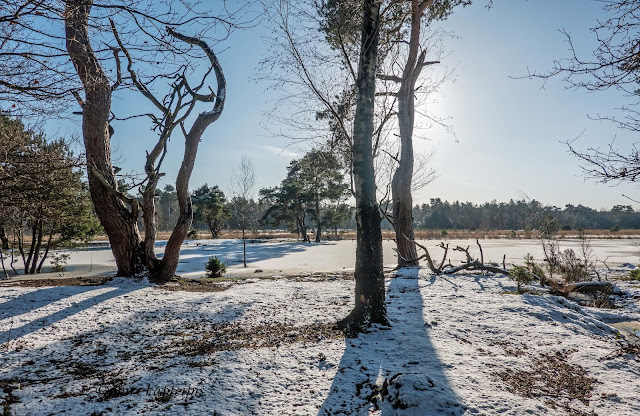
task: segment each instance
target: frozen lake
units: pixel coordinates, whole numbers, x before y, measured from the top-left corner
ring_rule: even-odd
[[[245,276],[256,272],[262,275],[283,275],[304,272],[327,272],[352,270],[355,262],[356,240],[329,241],[318,244],[293,241],[247,240],[247,268],[242,268],[242,240],[188,240],[184,242],[177,274],[186,277],[201,277],[205,275],[204,266],[209,256],[216,256],[228,264],[227,276]],[[116,272],[115,261],[108,246],[95,246],[80,250],[68,251],[71,257],[66,268],[65,277],[110,275]],[[488,239],[480,241],[483,249],[485,262],[494,261],[501,264],[505,254],[507,263],[522,264],[524,256],[529,252],[537,260],[542,260],[543,254],[539,241],[522,239]],[[593,252],[592,258],[604,261],[610,266],[625,263],[637,264],[640,256],[639,240],[621,239],[595,239],[590,241]],[[480,254],[475,240],[444,240],[450,245],[449,256],[453,262],[464,260],[464,254],[450,250],[458,245],[464,247],[469,246],[472,255],[479,258]],[[386,267],[393,268],[396,263],[395,243],[391,240],[384,240],[384,262]],[[428,248],[433,259],[439,263],[444,251],[438,247],[440,240],[419,241]],[[564,249],[571,248],[579,252],[579,240],[560,240],[560,247]],[[40,276],[50,278],[58,275],[50,272],[51,268],[48,261]],[[165,242],[158,242],[156,252],[161,256]],[[605,266],[599,262],[598,267]]]

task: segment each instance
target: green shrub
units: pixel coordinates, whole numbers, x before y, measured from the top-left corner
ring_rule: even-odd
[[[612,232],[616,232],[620,231],[620,229],[619,225],[616,225],[610,228],[611,233]]]
[[[640,280],[640,268],[638,268],[630,271],[630,279],[633,280]]]
[[[509,277],[513,280],[517,282],[517,289],[518,293],[521,293],[521,286],[529,283],[534,279],[531,273],[526,267],[520,266],[514,266],[509,272]]]
[[[187,238],[190,239],[198,239],[198,234],[197,230],[190,230],[187,235]]]
[[[532,274],[540,278],[543,285],[546,280],[546,275],[542,266],[534,262],[534,257],[527,253],[524,259],[525,263],[525,268]]]
[[[207,277],[221,277],[226,271],[226,265],[216,257],[211,256],[209,259],[205,267],[207,271]]]
[[[64,276],[65,267],[70,257],[70,254],[62,254],[55,252],[50,262],[53,266],[53,271],[58,273],[60,276]]]

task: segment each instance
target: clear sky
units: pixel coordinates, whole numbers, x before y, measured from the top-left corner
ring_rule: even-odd
[[[579,137],[574,146],[583,149],[592,146],[605,148],[614,138],[621,148],[629,148],[635,140],[634,135],[619,129],[610,123],[590,120],[587,115],[615,115],[615,108],[628,103],[619,92],[591,93],[566,89],[560,78],[548,81],[543,89],[541,80],[517,79],[526,75],[529,69],[543,72],[551,67],[553,60],[569,56],[566,42],[559,30],[563,28],[573,34],[581,50],[588,54],[593,48],[592,34],[588,30],[598,18],[603,19],[602,4],[592,0],[495,0],[492,10],[485,9],[486,1],[477,0],[473,6],[458,10],[441,26],[457,36],[446,41],[447,56],[441,65],[455,69],[455,80],[446,84],[428,105],[430,113],[447,118],[456,134],[455,138],[439,127],[419,132],[425,138],[415,143],[418,150],[437,149],[431,164],[440,177],[413,197],[416,203],[425,202],[434,197],[478,203],[493,200],[506,201],[527,196],[547,204],[562,206],[568,203],[604,208],[619,204],[629,204],[639,207],[621,195],[640,198],[636,187],[631,185],[610,186],[583,180],[577,159],[569,154],[563,141]],[[264,27],[257,27],[234,32],[219,56],[228,80],[228,97],[223,116],[207,130],[203,138],[191,183],[192,190],[206,182],[228,190],[230,171],[239,164],[242,154],[250,155],[255,163],[256,189],[278,185],[290,160],[300,154],[300,149],[283,138],[273,137],[263,126],[270,123],[265,114],[273,105],[273,96],[265,85],[252,81],[265,48],[263,43]],[[142,170],[145,149],[150,148],[156,137],[145,121],[113,123],[116,130],[113,141],[117,163],[125,171]],[[166,178],[174,181],[182,154],[182,136],[175,133],[170,145],[171,156],[165,163]],[[113,106],[115,112],[138,110],[147,104],[142,101],[129,97],[114,97]],[[62,133],[78,130],[78,126],[62,123],[57,126]]]

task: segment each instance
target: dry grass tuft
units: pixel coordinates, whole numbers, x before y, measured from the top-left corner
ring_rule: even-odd
[[[231,351],[246,348],[252,349],[278,347],[282,345],[297,343],[315,343],[327,339],[336,339],[344,337],[343,333],[332,324],[325,324],[319,323],[300,326],[292,326],[284,324],[268,324],[251,327],[246,327],[236,323],[223,322],[215,324],[212,329],[194,338],[178,340],[175,346],[177,354],[190,357],[210,354],[222,351]]]

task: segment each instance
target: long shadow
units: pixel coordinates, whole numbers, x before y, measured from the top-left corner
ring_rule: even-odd
[[[22,293],[12,298],[0,302],[0,320],[8,319],[31,311],[62,299],[95,289],[96,287],[88,286],[76,287],[44,287],[33,291]],[[11,293],[5,293],[13,289],[6,286],[3,290],[3,295],[8,297]]]
[[[0,354],[0,384],[22,392],[16,414],[61,414],[89,408],[86,414],[203,414],[204,404],[222,390],[226,396],[238,402],[238,409],[256,407],[251,399],[238,394],[238,387],[233,381],[233,374],[226,374],[225,383],[217,383],[217,362],[222,359],[234,361],[237,350],[202,356],[193,356],[174,351],[190,345],[182,333],[187,328],[197,333],[200,325],[204,332],[209,324],[234,322],[244,314],[245,310],[253,305],[252,301],[232,303],[228,297],[215,292],[210,298],[210,302],[223,306],[211,312],[203,307],[202,299],[187,301],[176,309],[174,303],[153,304],[111,324],[94,329],[71,334],[69,338],[49,343],[39,343],[32,347]],[[115,288],[116,296],[126,293],[125,288]],[[193,404],[197,410],[188,409]],[[30,381],[21,385],[24,380]]]
[[[379,409],[382,415],[406,414],[427,416],[436,414],[461,415],[466,411],[466,407],[451,388],[444,368],[431,341],[423,313],[423,300],[420,292],[417,268],[404,271],[405,275],[392,280],[388,288],[387,297],[388,313],[392,328],[377,328],[354,339],[347,339],[344,353],[329,393],[318,414],[323,415],[367,415],[371,410]]]
[[[0,304],[0,320],[4,321],[0,338],[0,342],[4,342],[9,339],[13,340],[51,325],[70,317],[97,304],[128,293],[139,288],[134,285],[105,285],[103,286],[63,287],[48,287],[20,295],[6,302]],[[13,326],[13,317],[35,310],[76,295],[85,294],[92,291],[102,291],[106,289],[107,291],[71,304],[34,321],[28,322],[16,327]]]

